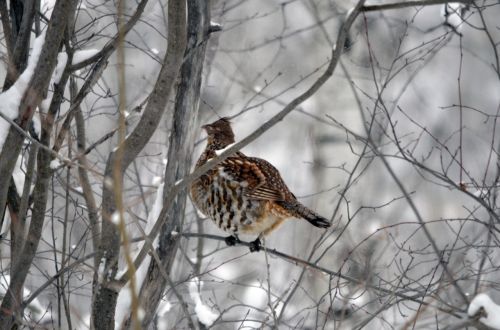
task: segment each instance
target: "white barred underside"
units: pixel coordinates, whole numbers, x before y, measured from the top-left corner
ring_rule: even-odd
[[[200,192],[199,196],[201,197],[199,201],[201,205],[198,205],[205,215],[212,219],[218,227],[232,234],[240,232],[252,234],[256,233],[258,234],[268,228],[261,228],[263,224],[257,224],[257,220],[263,211],[263,205],[262,201],[248,199],[244,194],[244,190],[249,184],[245,181],[236,181],[229,173],[225,172],[223,167],[218,167],[218,175],[213,176],[213,180],[209,186],[210,192]]]

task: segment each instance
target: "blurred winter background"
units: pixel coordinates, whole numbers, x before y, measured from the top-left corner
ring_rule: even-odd
[[[243,149],[244,153],[266,159],[276,166],[298,199],[333,222],[332,228],[325,231],[291,219],[265,239],[265,246],[297,258],[296,263],[264,252],[251,254],[246,247],[227,247],[220,241],[197,238],[183,238],[171,278],[176,285],[166,291],[155,322],[158,329],[186,328],[186,316],[175,293],[180,293],[199,326],[216,329],[286,328],[307,329],[375,329],[438,328],[466,319],[467,300],[484,291],[495,301],[500,303],[498,217],[499,142],[497,122],[500,109],[499,29],[500,5],[497,1],[476,1],[469,6],[446,4],[366,12],[360,15],[349,33],[344,52],[332,78],[315,94],[265,134]],[[354,1],[336,0],[268,1],[212,0],[212,21],[222,25],[222,31],[210,35],[205,61],[198,127],[222,116],[231,117],[237,141],[254,131],[312,84],[326,68],[338,31]],[[45,228],[35,263],[26,282],[26,290],[35,291],[58,271],[57,262],[63,249],[76,260],[92,251],[86,208],[75,168],[68,177],[66,168],[58,168],[53,178]],[[141,117],[141,109],[155,81],[166,46],[166,7],[163,1],[150,1],[142,17],[126,40],[127,122],[130,129]],[[141,237],[135,223],[136,219],[145,229],[160,205],[153,207],[165,167],[172,108],[167,110],[152,140],[127,171],[125,182],[127,215],[131,237]],[[64,276],[65,284],[55,281],[37,296],[38,313],[32,320],[42,319],[46,327],[67,327],[67,321],[58,290],[64,284],[68,286],[69,313],[75,329],[88,327],[93,269],[81,263]],[[89,145],[116,128],[118,99],[115,61],[113,57],[97,86],[83,103]],[[80,2],[77,20],[77,45],[82,50],[99,49],[115,31],[116,3],[87,0]],[[189,201],[183,232],[226,235],[196,212]],[[117,145],[113,137],[87,155],[93,170],[102,173],[108,153]],[[127,293],[119,296],[117,323],[128,313]],[[94,191],[99,199],[103,179],[90,173]],[[193,158],[199,157],[205,141],[200,129]],[[2,246],[2,268],[7,269],[10,263],[7,245]],[[16,171],[18,189],[22,192],[23,165]],[[332,272],[327,274],[299,260],[307,260]],[[127,1],[127,10],[134,11],[136,1]],[[7,216],[1,233],[8,232],[9,223]],[[84,80],[88,71],[84,69],[76,73]],[[371,1],[367,5],[384,4],[388,1]],[[71,187],[70,196],[65,196],[65,186]],[[62,221],[68,211],[70,222]],[[332,275],[347,275],[351,280]],[[68,144],[60,153],[68,153]]]

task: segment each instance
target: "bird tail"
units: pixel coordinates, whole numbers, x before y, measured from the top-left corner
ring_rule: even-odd
[[[321,228],[327,228],[331,226],[331,223],[326,219],[308,208],[297,201],[292,202],[284,202],[278,203],[287,210],[291,212],[294,216],[298,218],[302,218],[306,220],[314,226]]]

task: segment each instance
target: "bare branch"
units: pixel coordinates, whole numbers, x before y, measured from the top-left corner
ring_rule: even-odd
[[[417,0],[413,1],[409,1],[390,3],[385,4],[373,5],[367,5],[362,7],[360,11],[366,12],[375,11],[379,11],[397,9],[402,9],[410,7],[417,7],[424,6],[439,5],[446,4],[450,1],[440,0]],[[467,4],[471,4],[474,2],[471,0],[459,0],[453,2]]]
[[[280,121],[299,105],[319,90],[327,80],[331,77],[343,51],[346,38],[349,31],[356,18],[359,14],[362,6],[366,0],[360,0],[349,14],[339,30],[337,41],[335,46],[332,51],[332,57],[326,70],[307,90],[288,104],[279,112],[255,131],[239,142],[227,149],[218,156],[197,169],[178,183],[173,186],[165,197],[162,210],[154,226],[148,235],[149,240],[154,240],[154,239],[167,219],[166,215],[179,192],[189,186],[189,184],[214,167],[225,159],[253,141]],[[137,256],[135,261],[136,267],[142,262],[148,250],[152,247],[145,244]],[[126,280],[126,278],[122,278],[121,281]]]

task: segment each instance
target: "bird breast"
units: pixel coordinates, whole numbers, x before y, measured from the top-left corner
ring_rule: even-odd
[[[234,180],[228,175],[222,171],[214,171],[213,175],[208,175],[193,186],[191,193],[196,206],[220,228],[228,232],[233,233],[259,234],[271,228],[279,219],[274,215],[269,212],[270,208],[269,201],[250,199],[245,195],[245,189],[248,185],[245,181],[241,182]]]

